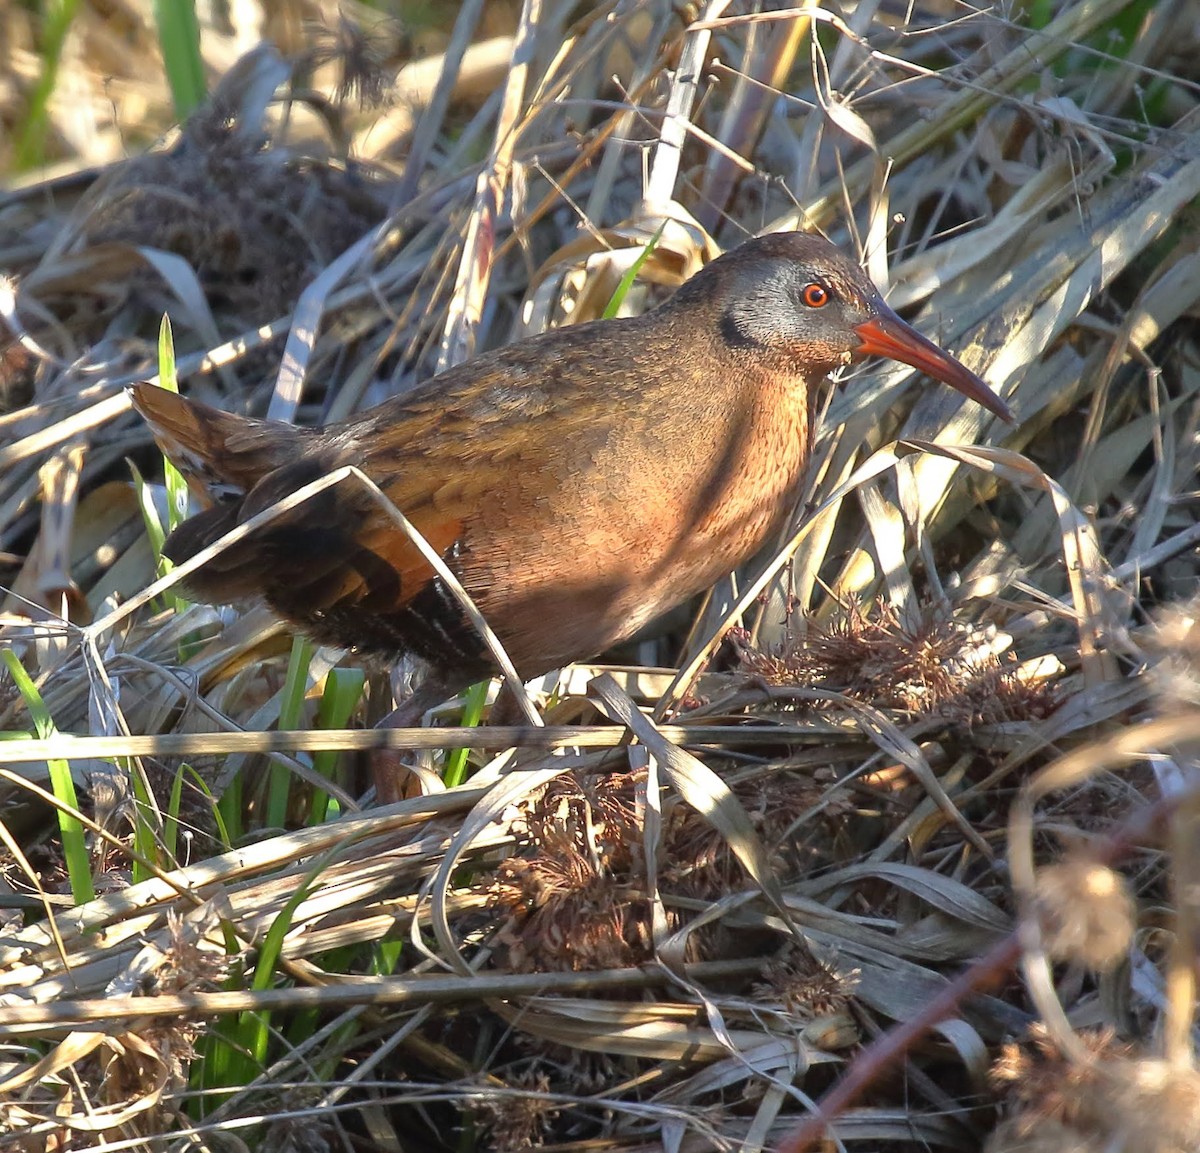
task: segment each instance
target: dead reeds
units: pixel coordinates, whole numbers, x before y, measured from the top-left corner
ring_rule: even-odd
[[[851,1148],[1194,1150],[1200,1126],[1194,1052],[1197,868],[1196,673],[1200,129],[1197,25],[1188,3],[1064,0],[1025,13],[947,7],[756,10],[734,4],[462,5],[446,26],[363,23],[317,0],[276,7],[262,48],[235,27],[201,33],[217,83],[210,103],[176,131],[156,70],[149,4],[81,5],[49,104],[44,168],[11,174],[0,205],[0,556],[5,584],[0,754],[0,1144],[23,1150],[216,1147],[433,1147],[799,1150],[830,1132]],[[158,480],[162,464],[121,390],[157,372],[160,317],[169,314],[182,387],[222,407],[308,422],[343,417],[484,346],[599,315],[639,259],[623,308],[647,308],[721,248],[752,232],[800,225],[859,249],[891,300],[1004,394],[1020,420],[1009,429],[947,391],[920,392],[909,369],[871,366],[831,389],[793,535],[658,639],[540,689],[544,729],[371,733],[389,684],[345,655],[296,646],[261,609],[220,610],[145,591],[158,575],[150,525],[170,517]],[[0,124],[17,126],[39,71],[25,5],[0,15]],[[423,796],[363,809],[360,750],[389,740],[409,749]],[[468,778],[448,788],[435,750],[473,747]]]

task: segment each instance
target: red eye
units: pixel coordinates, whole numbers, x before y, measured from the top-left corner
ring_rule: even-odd
[[[830,297],[827,289],[819,283],[811,283],[803,289],[802,296],[803,303],[810,308],[822,308],[829,302]]]

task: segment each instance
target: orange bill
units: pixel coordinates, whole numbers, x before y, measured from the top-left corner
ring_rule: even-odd
[[[877,314],[854,329],[862,341],[859,353],[887,357],[909,365],[950,386],[1009,423],[1015,422],[1011,410],[989,387],[984,381],[905,322],[884,303],[876,304]]]

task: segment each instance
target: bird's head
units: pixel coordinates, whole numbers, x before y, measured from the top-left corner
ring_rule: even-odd
[[[868,355],[884,356],[909,365],[950,386],[1007,421],[1014,419],[1008,407],[980,378],[909,325],[888,306],[868,276],[831,243],[816,235],[795,232],[772,234],[745,242],[709,265],[678,291],[680,302],[706,297],[710,307],[715,307],[721,338],[728,348],[803,367],[803,374],[811,380]]]

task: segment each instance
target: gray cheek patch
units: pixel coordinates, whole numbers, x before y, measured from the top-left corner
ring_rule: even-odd
[[[728,347],[736,349],[752,349],[761,347],[761,342],[755,339],[754,332],[756,325],[744,313],[740,308],[731,307],[722,313],[719,323],[719,328],[723,341]]]
[[[798,304],[795,298],[796,269],[779,261],[772,261],[763,266],[745,270],[734,287],[731,302],[720,318],[720,330],[727,345],[736,348],[765,348],[791,339],[799,329]]]

